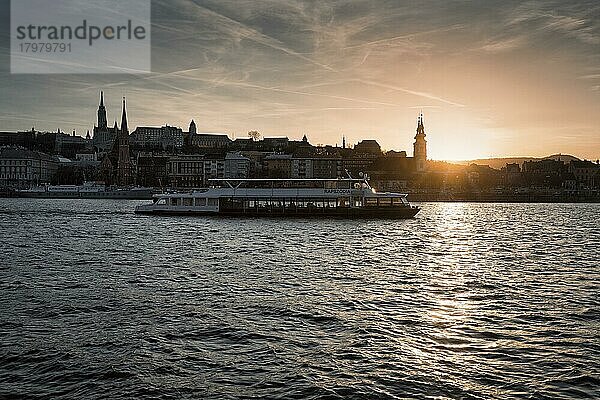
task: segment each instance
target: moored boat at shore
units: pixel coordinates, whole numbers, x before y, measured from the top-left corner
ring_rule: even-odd
[[[340,178],[338,179],[231,179],[211,180],[214,186],[186,193],[174,193],[155,195],[153,203],[137,206],[134,211],[139,214],[168,215],[210,215],[233,216],[309,217],[381,218],[413,218],[421,209],[410,205],[406,194],[394,193],[378,193],[369,184],[367,179]]]
[[[75,198],[96,199],[130,199],[145,200],[152,199],[154,193],[153,189],[140,187],[126,188],[106,187],[102,185],[87,182],[82,185],[55,185],[39,186],[15,191],[16,197],[33,198],[44,198],[67,199]]]

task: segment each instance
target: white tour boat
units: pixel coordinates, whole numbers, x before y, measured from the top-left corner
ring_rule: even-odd
[[[370,218],[413,218],[421,209],[408,203],[406,194],[394,193],[378,193],[371,187],[366,179],[339,178],[337,179],[229,179],[211,180],[213,186],[187,193],[170,193],[155,195],[152,204],[140,205],[135,208],[135,212],[139,214],[180,215],[264,216],[279,217],[323,217]]]

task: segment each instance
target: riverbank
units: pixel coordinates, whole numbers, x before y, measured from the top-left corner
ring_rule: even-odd
[[[469,192],[447,193],[436,193],[426,192],[424,193],[409,193],[408,200],[412,202],[483,202],[518,203],[600,203],[600,195],[596,194],[576,194],[556,193],[552,194],[544,193],[485,193]]]

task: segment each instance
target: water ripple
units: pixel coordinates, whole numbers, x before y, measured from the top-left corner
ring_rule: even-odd
[[[304,398],[308,399],[489,398],[600,398],[600,267],[598,205],[425,203],[417,219],[402,221],[295,220],[141,217],[131,213],[137,201],[0,199],[0,231],[2,235],[0,342],[0,398]]]

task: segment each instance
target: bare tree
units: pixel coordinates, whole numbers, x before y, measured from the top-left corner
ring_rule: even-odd
[[[259,140],[261,135],[259,131],[253,130],[248,132],[248,136],[254,141],[258,141]]]

